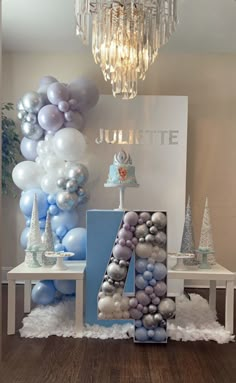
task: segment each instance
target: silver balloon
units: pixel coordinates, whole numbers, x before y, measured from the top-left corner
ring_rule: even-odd
[[[161,322],[163,319],[162,315],[160,313],[156,313],[154,316],[154,320],[156,325],[158,326]]]
[[[23,121],[21,125],[21,130],[23,135],[27,138],[37,141],[44,135],[44,130],[37,124],[32,124],[26,121]]]
[[[62,191],[58,193],[56,198],[57,206],[62,210],[67,211],[71,210],[77,206],[78,202],[78,197],[76,193],[70,193],[66,191]]]
[[[165,233],[162,231],[161,231],[157,233],[155,237],[155,240],[159,246],[165,246],[167,241],[167,237]]]
[[[75,178],[73,178],[69,180],[66,183],[66,190],[70,192],[74,192],[77,191],[78,187],[78,186],[77,182]]]
[[[60,177],[57,181],[57,186],[62,189],[66,190],[67,181],[66,178],[62,177]],[[69,189],[68,192],[70,192]]]
[[[110,263],[107,269],[107,273],[110,278],[115,281],[120,281],[124,279],[126,277],[127,273],[127,268],[119,265],[115,263]]]
[[[156,227],[155,226],[151,226],[149,229],[149,232],[154,235],[157,234],[157,230],[158,231]]]
[[[150,304],[148,308],[149,312],[152,314],[156,313],[157,309],[157,307],[155,305],[151,304]]]
[[[137,225],[135,230],[135,234],[136,238],[138,238],[145,237],[148,233],[148,229],[146,225],[147,224],[140,224],[142,225]]]
[[[165,299],[162,299],[158,307],[158,308],[159,313],[164,317],[162,318],[167,319],[173,317],[175,313],[176,307],[175,303],[172,299],[168,298],[163,298]]]
[[[25,118],[26,121],[30,123],[35,124],[37,122],[37,118],[35,114],[33,113],[28,113]]]
[[[18,111],[24,111],[24,107],[22,101],[23,100],[19,100],[17,103],[16,108]]]
[[[148,242],[153,243],[155,240],[155,236],[151,234],[147,234],[145,238],[145,241]]]
[[[110,283],[106,281],[104,282],[103,282],[102,286],[102,290],[105,294],[109,295],[113,295],[115,291],[115,286],[110,284]]]
[[[17,116],[19,120],[23,120],[25,117],[27,113],[26,111],[22,110],[18,112],[17,115]]]
[[[83,204],[87,202],[89,198],[89,194],[88,191],[87,191],[83,188],[80,187],[77,192],[78,196],[78,203],[79,205]]]
[[[162,229],[165,228],[165,227],[167,223],[167,219],[165,214],[161,212],[156,212],[152,215],[151,219],[153,223],[158,229]]]
[[[146,329],[153,329],[157,327],[155,322],[154,317],[152,314],[146,314],[148,315],[144,315],[142,320],[143,324]]]
[[[22,103],[24,108],[27,112],[36,113],[38,113],[41,108],[42,108],[44,104],[43,100],[42,95],[36,92],[32,91],[25,94],[22,99]]]
[[[73,167],[68,170],[68,178],[71,178],[76,179],[78,186],[83,186],[86,182],[87,181],[89,176],[88,169],[83,164],[79,164],[75,167]]]

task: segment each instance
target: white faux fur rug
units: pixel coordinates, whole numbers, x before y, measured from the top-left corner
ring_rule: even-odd
[[[23,319],[23,326],[20,330],[21,337],[40,338],[45,338],[51,335],[66,337],[82,338],[83,337],[105,339],[111,338],[116,339],[127,339],[132,337],[133,329],[133,325],[128,324],[120,325],[114,325],[108,328],[97,325],[86,325],[81,333],[75,333],[74,324],[74,299],[68,299],[62,301],[57,304],[45,306],[39,306],[32,310],[30,314]],[[227,343],[234,340],[234,337],[219,324],[216,319],[216,314],[211,311],[207,301],[199,295],[190,293],[191,301],[184,296],[176,297],[176,318],[168,322],[168,335],[171,339],[181,341],[213,340],[219,343]]]

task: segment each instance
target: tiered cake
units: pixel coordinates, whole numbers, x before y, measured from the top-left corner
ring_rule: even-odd
[[[107,187],[127,185],[128,186],[138,186],[135,175],[135,168],[132,164],[132,161],[130,155],[123,150],[118,153],[114,155],[114,160],[112,165],[110,165],[108,178],[106,183],[105,186]]]

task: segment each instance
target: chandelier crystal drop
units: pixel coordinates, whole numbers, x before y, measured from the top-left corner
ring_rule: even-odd
[[[137,95],[138,79],[143,80],[149,67],[154,61],[158,54],[158,49],[167,42],[172,34],[175,30],[177,23],[177,0],[121,0],[117,1],[105,0],[98,0],[94,1],[84,0],[76,0],[75,5],[75,10],[77,25],[75,30],[85,44],[89,44],[90,22],[90,16],[92,20],[92,50],[95,62],[99,64],[103,73],[105,80],[111,82],[113,96],[118,96],[124,99],[132,99]]]

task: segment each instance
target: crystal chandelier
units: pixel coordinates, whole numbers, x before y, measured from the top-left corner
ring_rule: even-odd
[[[177,23],[177,0],[96,0],[92,1],[86,0],[75,0],[75,11],[77,23],[76,31],[84,43],[88,44],[89,40],[90,24],[90,15],[92,20],[92,50],[95,62],[99,64],[103,73],[105,80],[111,82],[113,96],[119,96],[124,99],[132,99],[137,95],[138,79],[145,79],[146,72],[157,56],[159,48],[168,41],[170,37],[175,30]]]

